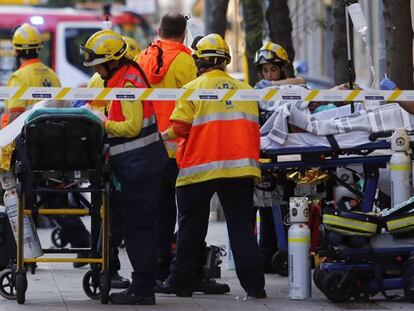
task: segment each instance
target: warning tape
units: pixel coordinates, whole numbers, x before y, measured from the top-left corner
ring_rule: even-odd
[[[41,100],[45,99],[66,100],[150,100],[158,101],[171,100],[187,100],[194,101],[198,100],[219,101],[223,100],[228,101],[258,101],[262,100],[267,101],[289,100],[306,101],[325,101],[330,102],[353,101],[368,101],[372,100],[383,101],[414,101],[414,91],[398,90],[394,91],[366,90],[304,90],[248,89],[239,90],[229,89],[175,89],[111,88],[60,88],[50,87],[44,88],[30,87],[0,87],[0,100]]]

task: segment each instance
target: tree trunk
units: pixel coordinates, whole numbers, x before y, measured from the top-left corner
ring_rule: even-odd
[[[206,1],[206,5],[209,5],[210,15],[209,13],[208,19],[209,25],[208,29],[210,33],[215,33],[220,34],[224,39],[227,23],[227,11],[229,0],[209,0],[211,1]]]
[[[260,49],[262,42],[264,29],[263,25],[264,17],[263,9],[262,0],[241,0],[243,14],[245,37],[246,53],[248,65],[248,80],[250,85],[254,85],[258,80],[258,74],[256,66],[253,64],[256,51]]]
[[[295,56],[295,52],[293,47],[292,36],[292,22],[290,17],[290,13],[288,4],[288,0],[270,0],[269,5],[266,12],[266,18],[269,28],[269,33],[271,41],[282,46],[287,52],[291,63],[288,74],[291,78],[294,74],[294,70],[292,65]]]
[[[334,83],[338,85],[349,81],[348,63],[347,50],[347,36],[346,29],[345,8],[343,0],[335,0],[333,11],[333,22],[334,40],[332,53],[334,62]]]
[[[410,1],[406,0],[383,0],[384,8],[385,37],[386,49],[386,70],[388,77],[396,83],[399,88],[404,89],[413,89],[413,32],[411,18]]]

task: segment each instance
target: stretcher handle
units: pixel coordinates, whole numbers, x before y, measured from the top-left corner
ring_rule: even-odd
[[[393,132],[392,130],[388,131],[384,131],[370,134],[369,136],[369,140],[371,141],[375,141],[379,138],[387,138],[392,136]]]

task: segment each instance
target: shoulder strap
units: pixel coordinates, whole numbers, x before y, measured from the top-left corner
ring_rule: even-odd
[[[133,67],[139,71],[147,87],[147,88],[151,88],[151,86],[149,82],[145,73],[141,67],[137,62],[133,61],[130,60],[125,58],[126,63],[133,66]]]

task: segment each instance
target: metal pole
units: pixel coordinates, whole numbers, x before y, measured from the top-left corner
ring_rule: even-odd
[[[345,6],[345,15],[346,23],[347,45],[347,49],[348,67],[348,71],[349,87],[352,91],[353,87],[354,70],[353,57],[353,27],[349,20],[350,18],[347,9],[349,5],[353,3],[353,1],[349,1],[347,0],[344,2]],[[351,102],[351,113],[354,113],[355,109],[354,102]]]
[[[214,0],[204,0],[204,34],[208,34],[211,33],[210,21],[211,9],[211,2]]]

